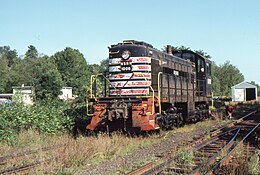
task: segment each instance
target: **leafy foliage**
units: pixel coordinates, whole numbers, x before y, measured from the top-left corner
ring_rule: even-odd
[[[61,89],[63,84],[61,76],[57,68],[52,60],[50,60],[47,56],[43,58],[42,58],[37,65],[38,69],[36,77],[35,85],[36,93],[36,98],[41,100],[46,99],[53,99],[57,98],[57,96],[61,94]]]
[[[214,97],[216,95],[220,95],[220,82],[217,76],[215,76],[219,74],[217,72],[219,71],[218,67],[219,68],[213,61],[212,68],[212,83],[213,81],[212,86],[213,93]]]
[[[9,46],[3,46],[5,47],[0,47],[0,84],[0,93],[11,92],[12,77],[10,76],[13,74],[13,70],[18,61],[17,54],[16,50],[11,50]]]
[[[195,50],[195,53],[199,54],[209,59],[213,58],[207,53],[202,50]]]
[[[82,53],[81,54],[78,50],[74,49],[67,47],[69,48],[66,48],[62,51],[58,52],[51,57],[54,61],[56,65],[58,70],[60,73],[65,86],[73,87],[74,91],[73,92],[77,95],[79,96],[83,94],[86,88],[86,84],[88,79],[87,76],[89,76],[87,70],[88,65]]]
[[[215,95],[224,96],[231,96],[231,87],[240,82],[244,81],[244,77],[237,67],[231,64],[230,61],[226,61],[225,63],[219,66],[215,66],[214,74],[216,83],[220,83],[218,84],[216,84],[215,87],[219,87],[219,92],[218,89],[213,89],[216,91],[215,94]]]
[[[0,81],[1,79],[0,84],[0,93],[3,92],[4,92],[8,82],[8,71],[7,66],[8,64],[6,59],[0,59]]]
[[[178,151],[178,162],[184,164],[189,164],[189,165],[194,163],[194,154],[192,150],[190,149],[182,149]]]
[[[25,54],[25,59],[37,59],[38,57],[38,52],[35,46],[31,45],[27,47],[29,48],[28,49],[26,53]]]
[[[63,103],[55,102],[51,101],[46,103],[47,102],[38,103],[33,106],[26,106],[18,104],[10,105],[0,105],[0,112],[1,110],[0,117],[0,140],[4,140],[9,143],[13,143],[15,139],[16,134],[23,130],[30,129],[34,129],[40,132],[45,133],[56,134],[60,132],[64,132],[67,129],[71,129],[74,123],[74,119],[68,115],[67,116],[64,112],[69,106]]]

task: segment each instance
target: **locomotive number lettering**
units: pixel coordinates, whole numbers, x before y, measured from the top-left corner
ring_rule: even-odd
[[[131,71],[132,70],[131,66],[121,66],[121,71]]]
[[[121,62],[121,66],[130,66],[131,64],[131,62]]]

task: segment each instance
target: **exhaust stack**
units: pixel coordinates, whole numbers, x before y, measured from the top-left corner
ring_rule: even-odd
[[[173,55],[172,50],[172,46],[171,45],[167,45],[167,49],[166,49],[168,54]]]

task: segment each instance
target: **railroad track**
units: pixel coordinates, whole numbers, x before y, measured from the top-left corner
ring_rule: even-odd
[[[33,169],[45,163],[49,162],[55,158],[56,157],[51,156],[50,152],[53,151],[63,153],[68,145],[62,145],[58,144],[60,145],[54,145],[31,150],[25,150],[21,152],[18,152],[14,153],[4,156],[0,157],[0,166],[5,167],[3,170],[0,170],[0,175],[15,174],[19,173],[20,174],[26,174],[32,170]]]
[[[159,160],[155,162],[151,162],[127,174],[130,175],[140,175],[161,174],[165,175],[172,174],[214,174],[217,168],[227,164],[234,155],[236,150],[240,149],[246,141],[255,131],[259,126],[259,121],[252,120],[257,111],[253,111],[237,120],[227,124],[220,128],[216,130],[211,132],[207,135],[191,142],[182,143],[181,147],[187,147],[185,149],[175,155],[168,155],[163,157]],[[187,162],[183,157],[186,153],[186,160],[189,153],[193,160],[191,162]],[[253,148],[249,149],[252,153]]]

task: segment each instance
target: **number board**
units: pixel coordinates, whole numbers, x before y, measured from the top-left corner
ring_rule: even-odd
[[[131,72],[132,70],[132,66],[131,62],[121,62],[121,72]]]

